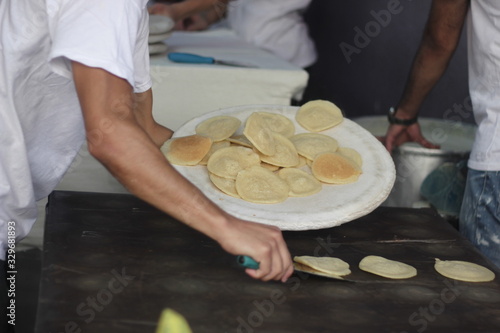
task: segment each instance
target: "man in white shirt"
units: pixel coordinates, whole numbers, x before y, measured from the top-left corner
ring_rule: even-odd
[[[429,148],[436,148],[422,136],[417,120],[418,110],[424,99],[443,73],[458,43],[462,28],[467,19],[469,71],[469,86],[475,118],[478,128],[468,163],[469,168],[466,187],[460,215],[460,232],[478,248],[495,264],[500,268],[500,92],[500,2],[496,0],[434,0],[422,43],[417,54],[405,91],[394,114],[390,114],[391,125],[386,135],[385,144],[390,152],[395,145],[408,141],[416,141]]]
[[[303,13],[308,7],[312,0],[237,0],[229,3],[227,17],[230,27],[240,36],[245,40],[282,58],[300,67],[305,68],[310,66],[316,61],[317,57],[316,49],[313,41],[309,35],[309,31],[303,17]]]
[[[147,0],[2,0],[0,6],[0,261],[6,261],[6,254],[14,239],[20,240],[28,233],[36,217],[36,201],[45,197],[55,188],[69,166],[86,136],[89,150],[130,192],[168,214],[217,241],[228,253],[250,255],[261,264],[258,270],[246,270],[250,276],[264,280],[286,280],[293,271],[290,255],[279,229],[245,221],[230,216],[212,203],[195,187],[176,172],[159,150],[159,146],[172,135],[171,131],[153,121],[151,83],[149,72]]]

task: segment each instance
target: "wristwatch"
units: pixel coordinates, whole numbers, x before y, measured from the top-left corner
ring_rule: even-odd
[[[389,110],[388,115],[388,120],[390,124],[394,124],[406,126],[410,126],[418,121],[418,116],[413,117],[415,118],[407,119],[400,119],[396,117],[396,112],[397,108],[393,107],[392,106]]]

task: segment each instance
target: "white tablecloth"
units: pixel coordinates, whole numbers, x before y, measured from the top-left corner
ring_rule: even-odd
[[[184,64],[174,63],[168,60],[165,54],[151,56],[151,73],[153,80],[154,114],[157,121],[174,130],[190,119],[210,111],[228,107],[252,104],[267,104],[290,105],[291,98],[300,98],[307,84],[308,76],[306,71],[281,59],[270,53],[240,40],[232,30],[221,28],[202,32],[174,32],[171,37],[166,40],[168,47],[168,52],[182,52],[193,53],[222,60],[238,61],[255,65],[258,68],[247,68],[205,64]]]

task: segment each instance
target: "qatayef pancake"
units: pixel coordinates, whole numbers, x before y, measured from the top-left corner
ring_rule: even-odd
[[[238,118],[230,116],[217,116],[205,120],[196,126],[195,130],[197,134],[209,137],[215,142],[224,140],[228,138],[234,134],[237,130],[241,124],[241,122]]]
[[[363,164],[361,155],[354,149],[346,147],[339,147],[336,152],[341,155],[350,159],[353,161],[361,168]]]
[[[269,155],[270,156],[276,154],[276,145],[274,141],[274,132],[267,128],[262,126],[261,119],[257,113],[253,113],[246,119],[245,127],[243,133],[246,137],[259,152],[265,155]]]
[[[329,136],[323,134],[315,133],[301,133],[291,137],[290,140],[295,146],[298,153],[308,159],[313,160],[315,156],[321,153],[328,152],[336,152],[338,145],[337,141],[333,138]]]
[[[383,257],[371,255],[362,259],[359,264],[359,268],[364,271],[377,275],[388,278],[393,279],[405,279],[413,277],[417,275],[417,271],[414,267],[401,262],[390,260]]]
[[[293,167],[299,165],[299,156],[295,147],[293,143],[288,139],[282,135],[276,133],[272,133],[274,139],[275,149],[275,153],[269,156],[264,154],[259,154],[262,161],[267,163],[281,167]]]
[[[236,189],[241,198],[249,202],[265,204],[271,204],[283,202],[288,198],[289,187],[286,182],[271,171],[259,166],[254,166],[239,172],[236,178]]]
[[[280,169],[280,167],[275,165],[269,164],[265,162],[261,162],[260,166],[271,171],[276,171]]]
[[[235,135],[237,136],[232,136],[227,139],[227,141],[236,145],[245,146],[243,147],[253,148],[253,144],[243,135]]]
[[[261,127],[265,127],[273,132],[278,133],[286,137],[292,136],[295,132],[295,126],[292,121],[288,118],[280,114],[265,112],[256,112],[256,120]]]
[[[209,151],[212,145],[212,139],[208,137],[197,135],[191,135],[167,140],[160,149],[170,163],[185,166],[190,166],[197,165]]]
[[[285,180],[288,184],[290,188],[289,196],[294,197],[303,197],[311,195],[319,192],[322,188],[322,184],[313,176],[302,170],[295,168],[283,168],[278,172],[278,176]]]
[[[220,177],[234,179],[236,179],[237,173],[251,166],[258,166],[261,162],[258,154],[249,148],[238,146],[225,147],[214,152],[209,159],[207,165],[208,171]]]
[[[299,163],[296,167],[296,168],[300,168],[308,165],[308,159],[300,155],[299,156]]]
[[[337,153],[322,153],[324,154],[317,155],[311,166],[312,173],[320,181],[331,184],[348,184],[356,181],[361,173],[361,170],[355,162]]]
[[[314,269],[315,270],[335,276],[343,276],[347,275],[351,273],[348,263],[338,258],[330,257],[299,256],[295,256],[294,261]]]
[[[439,259],[436,259],[435,266],[435,270],[442,275],[446,277],[458,280],[469,282],[486,282],[494,280],[495,274],[490,270],[485,267],[478,265],[474,263],[462,261],[443,261]]]
[[[343,120],[343,116],[341,110],[334,104],[328,101],[322,100],[315,100],[306,103],[300,107],[296,114],[296,121],[304,128],[312,132],[320,132],[340,124]]]
[[[211,147],[209,151],[199,163],[199,165],[207,165],[209,157],[216,151],[223,148],[228,147],[231,145],[229,141],[223,140],[225,141],[213,142]]]
[[[209,173],[209,177],[213,184],[220,190],[226,194],[237,198],[240,198],[236,190],[235,184],[235,180],[233,179],[223,178],[215,175],[211,173]]]

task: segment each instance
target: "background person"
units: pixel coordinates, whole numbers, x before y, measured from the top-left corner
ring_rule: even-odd
[[[302,68],[306,68],[312,65],[317,59],[316,47],[309,35],[308,27],[304,21],[303,14],[312,0],[185,0],[180,2],[170,3],[155,3],[148,9],[151,14],[170,16],[176,23],[176,30],[196,31],[204,30],[225,17],[228,25],[239,36],[247,42],[268,51],[281,58]]]
[[[206,29],[223,18],[226,14],[228,2],[232,0],[186,0],[184,1],[161,3],[162,2],[154,3],[148,9],[150,14],[169,16],[175,23],[174,30],[194,31],[198,31]]]
[[[396,146],[408,141],[415,141],[429,148],[437,147],[422,137],[417,117],[420,106],[427,95],[445,71],[451,57],[458,43],[462,28],[467,18],[469,73],[469,86],[475,118],[478,128],[468,163],[468,171],[467,182],[460,215],[459,228],[461,233],[486,255],[493,263],[500,267],[500,96],[500,49],[494,46],[500,44],[500,2],[493,0],[474,1],[464,0],[434,0],[421,44],[413,64],[407,85],[394,115],[395,122],[388,129],[385,139],[385,146],[390,152]]]

